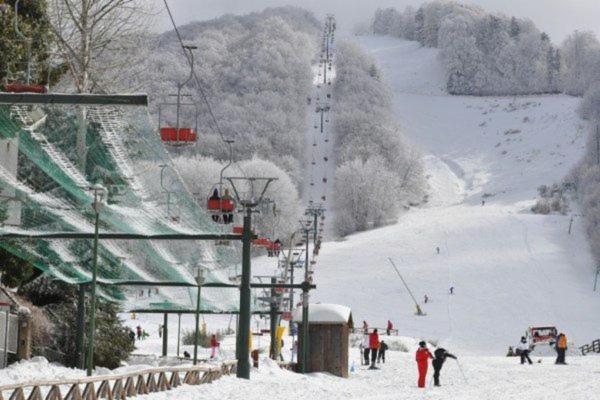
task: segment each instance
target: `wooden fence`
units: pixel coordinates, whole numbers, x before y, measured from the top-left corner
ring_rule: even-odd
[[[589,353],[600,353],[600,339],[595,339],[591,344],[587,344],[579,347],[580,350],[583,356]]]
[[[220,367],[213,367],[205,365],[190,366],[160,367],[121,374],[86,377],[77,379],[58,381],[36,381],[0,386],[0,400],[65,400],[124,400],[130,397],[169,390],[183,384],[196,385],[210,383],[225,375],[235,374],[237,361],[223,363]],[[67,394],[62,396],[63,391]]]

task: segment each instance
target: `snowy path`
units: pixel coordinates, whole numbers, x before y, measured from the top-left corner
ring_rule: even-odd
[[[573,236],[567,234],[570,216],[543,216],[530,214],[538,185],[560,181],[580,158],[585,141],[585,127],[575,113],[579,100],[566,96],[548,96],[505,98],[484,98],[449,96],[443,93],[444,79],[435,49],[421,49],[417,44],[392,38],[367,37],[357,39],[371,51],[381,65],[384,77],[392,87],[396,112],[405,132],[424,152],[430,190],[430,200],[427,207],[411,210],[402,217],[397,225],[351,236],[346,241],[324,245],[316,273],[317,290],[314,295],[317,301],[347,304],[352,307],[355,321],[368,320],[372,326],[382,326],[390,318],[404,335],[439,340],[446,346],[471,354],[502,355],[532,324],[557,325],[571,340],[580,345],[600,336],[600,320],[594,317],[600,305],[600,296],[592,291],[594,266],[580,225],[576,220]],[[424,306],[427,317],[414,317],[414,306],[387,262],[387,257],[393,257],[420,301],[426,293],[432,301]],[[447,294],[450,286],[457,288],[454,297]]]
[[[251,381],[238,380],[232,377],[225,377],[209,385],[195,386],[184,386],[176,390],[147,396],[139,396],[140,400],[165,400],[202,398],[207,400],[291,399],[305,398],[316,399],[457,399],[465,400],[547,399],[567,398],[571,400],[593,399],[600,388],[598,377],[598,357],[578,359],[568,366],[555,366],[552,359],[546,359],[540,364],[520,366],[516,358],[496,357],[467,357],[459,359],[470,384],[466,384],[455,362],[449,359],[442,370],[442,388],[429,387],[423,390],[416,387],[417,372],[413,353],[388,352],[388,363],[379,371],[369,371],[361,367],[346,380],[324,374],[301,375],[282,370],[272,365],[263,365],[259,371],[253,370]],[[429,380],[432,373],[430,369]]]

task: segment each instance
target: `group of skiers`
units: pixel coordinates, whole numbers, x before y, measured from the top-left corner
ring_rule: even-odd
[[[416,353],[416,359],[418,370],[418,388],[424,388],[425,386],[429,362],[429,359],[432,359],[432,365],[434,369],[434,386],[440,386],[440,372],[444,363],[448,357],[457,360],[457,357],[442,348],[437,348],[432,356],[425,341],[421,341],[419,344],[419,348]]]
[[[370,365],[369,369],[379,369],[374,365],[377,363],[385,362],[385,354],[389,347],[382,339],[380,342],[379,337],[378,330],[374,329],[370,334],[365,331],[365,334],[363,340],[360,345],[361,352],[363,357],[363,365]]]
[[[509,347],[509,352],[506,356],[520,356],[520,360],[521,364],[529,363],[530,364],[534,364],[529,356],[533,347],[528,341],[526,337],[522,336],[520,341],[516,348],[516,352],[513,352],[512,347]],[[553,344],[557,353],[557,357],[554,364],[561,365],[566,365],[566,352],[568,347],[567,342],[567,338],[564,333],[560,333],[556,336],[556,340]]]

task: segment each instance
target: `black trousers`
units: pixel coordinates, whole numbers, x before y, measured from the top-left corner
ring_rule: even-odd
[[[374,348],[372,349],[371,350],[371,363],[374,364],[376,363],[377,357],[378,349]]]
[[[365,348],[364,351],[364,363],[365,365],[369,365],[369,360],[370,348]]]
[[[441,368],[442,370],[443,363],[436,359],[432,360],[432,365],[434,369],[434,385],[436,386],[440,386],[440,380],[439,382]]]
[[[525,350],[520,353],[521,360],[521,364],[524,364],[526,360],[529,364],[532,364],[532,362],[529,356],[529,350]]]
[[[377,357],[377,359],[378,363],[382,361],[384,364],[385,362],[385,351],[379,350]]]
[[[558,348],[555,350],[557,351],[557,355],[556,364],[565,364],[566,362],[565,358],[566,354],[566,349],[562,349]]]

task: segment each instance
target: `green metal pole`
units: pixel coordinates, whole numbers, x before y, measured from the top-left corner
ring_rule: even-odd
[[[240,305],[239,326],[237,338],[237,349],[236,353],[238,358],[237,373],[237,378],[250,379],[249,347],[249,339],[251,318],[251,289],[250,285],[251,277],[251,240],[252,236],[251,227],[251,208],[246,207],[246,212],[243,223],[242,271],[240,293]]]
[[[303,289],[302,310],[302,314],[301,351],[301,372],[304,373],[308,372],[309,337],[309,328],[308,324],[309,316],[309,305],[308,284]],[[307,284],[309,279],[309,230],[305,228],[305,238],[306,242],[305,257],[305,283]]]
[[[164,313],[163,317],[162,338],[162,356],[165,357],[168,355],[168,313]]]
[[[318,228],[317,230],[318,222],[318,218],[320,214],[321,213],[317,210],[315,210],[314,213],[313,218],[314,216],[313,229],[313,244],[316,245],[317,241],[317,234]]]
[[[200,310],[201,304],[201,287],[202,286],[198,285],[197,290],[197,298],[195,318],[195,325],[194,342],[194,346],[193,365],[197,365],[198,359],[198,353],[199,331]]]
[[[181,328],[181,313],[178,313],[178,324],[177,343],[177,357],[181,356],[180,355],[180,346]]]
[[[75,367],[79,369],[84,369],[85,367],[84,345],[85,337],[85,284],[79,284],[78,289],[77,314],[76,329],[76,354]]]
[[[271,296],[270,303],[270,355],[273,360],[277,360],[277,345],[276,341],[277,319],[277,315],[276,292],[275,287],[272,286],[270,296]],[[277,283],[275,277],[271,277],[271,284],[274,285]]]
[[[93,371],[94,363],[94,345],[95,329],[96,307],[96,292],[98,253],[98,243],[99,221],[99,212],[96,210],[95,219],[95,228],[93,250],[93,263],[91,287],[90,318],[89,322],[88,335],[87,369],[87,375],[91,376]]]

